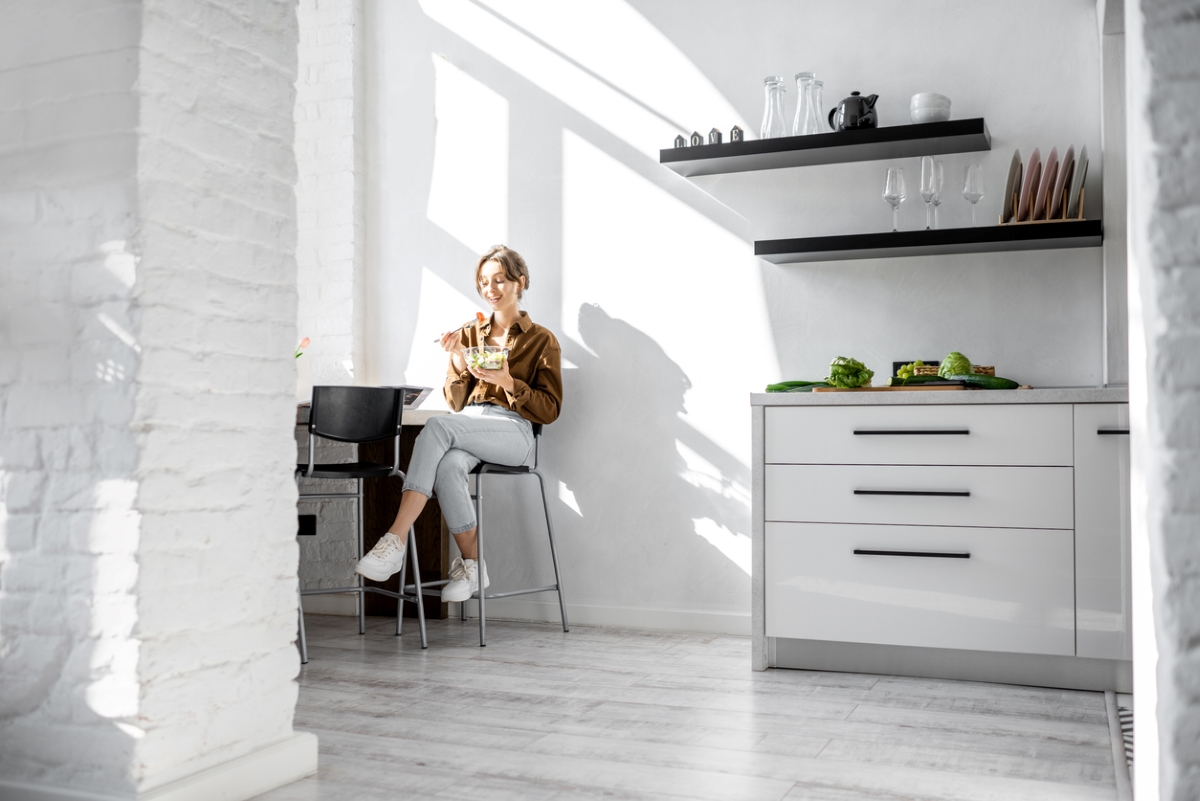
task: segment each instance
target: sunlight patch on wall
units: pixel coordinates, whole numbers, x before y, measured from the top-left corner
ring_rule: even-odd
[[[751,504],[751,494],[749,488],[737,481],[724,477],[718,467],[680,441],[676,440],[676,449],[684,460],[686,469],[682,475],[683,479],[694,486],[714,492],[726,498],[737,501],[749,509]]]
[[[478,302],[455,289],[450,284],[426,267],[422,267],[417,322],[404,376],[405,383],[435,388],[422,405],[422,409],[439,409],[446,408],[442,393],[438,390],[445,381],[448,356],[435,340],[452,327],[472,318],[479,307]]]
[[[563,481],[559,481],[559,491],[558,493],[560,501],[582,518],[582,513],[580,509],[576,498],[574,494]]]
[[[91,679],[84,692],[87,706],[102,718],[136,718],[141,694],[138,676],[139,642],[133,635],[138,619],[135,589],[138,578],[137,550],[140,532],[140,516],[135,507],[139,483],[130,479],[105,479],[96,483],[92,495],[92,513],[87,536],[87,551],[95,556],[92,580],[92,618],[90,635],[96,638],[89,654]]]
[[[680,130],[658,115],[475,4],[466,0],[421,0],[421,7],[428,16],[580,114],[590,119],[657,162],[659,148],[668,147]],[[573,11],[581,4],[570,3],[563,13]],[[626,47],[616,48],[618,55],[625,53]]]
[[[479,0],[484,4],[627,95],[683,128],[682,133],[698,130],[705,134],[715,124],[725,132],[735,124],[746,130],[752,129],[713,84],[679,49],[676,45],[624,0],[590,0],[586,3],[564,3],[559,0]],[[669,141],[652,142],[657,147],[670,147]]]
[[[682,370],[691,382],[684,418],[694,428],[748,467],[750,456],[748,393],[762,388],[779,371],[759,269],[749,244],[570,131],[563,131],[563,331],[577,340],[580,305],[593,303],[652,338]]]
[[[443,57],[434,54],[436,131],[432,177],[427,210],[428,219],[459,241],[471,252],[481,253],[495,243],[507,241],[508,228],[508,188],[509,110],[506,99],[450,63]]]
[[[724,526],[708,518],[693,519],[696,534],[706,540],[739,568],[749,576],[751,572],[751,556],[752,546],[750,538],[745,535],[732,532]]]

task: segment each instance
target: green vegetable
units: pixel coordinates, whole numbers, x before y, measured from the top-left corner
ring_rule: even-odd
[[[808,391],[814,386],[829,386],[825,381],[796,381],[786,381],[767,385],[766,392]]]
[[[929,383],[946,383],[947,379],[937,376],[921,375],[923,376],[911,376],[906,378],[899,376],[890,377],[887,382],[887,386],[898,386]]]
[[[969,387],[973,386],[984,389],[1008,390],[1019,388],[1018,382],[1006,378],[972,374],[968,373],[947,376],[947,380],[962,381]]]
[[[970,360],[962,354],[958,352],[951,352],[941,361],[938,372],[939,377],[947,378],[953,375],[959,376],[964,375],[968,375],[972,373],[972,366]]]
[[[870,383],[874,373],[862,363],[852,358],[838,356],[831,362],[830,373],[825,380],[836,387],[843,388],[856,388]]]

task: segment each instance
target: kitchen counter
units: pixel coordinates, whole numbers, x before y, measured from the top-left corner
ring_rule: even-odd
[[[1126,692],[1132,685],[1128,389],[1124,387],[1063,387],[1026,390],[969,390],[752,394],[752,515],[751,630],[753,667],[872,673]]]
[[[751,406],[812,406],[905,405],[996,404],[1127,403],[1129,399],[1128,386],[1086,387],[1053,387],[1024,390],[970,390],[853,392],[751,393]]]

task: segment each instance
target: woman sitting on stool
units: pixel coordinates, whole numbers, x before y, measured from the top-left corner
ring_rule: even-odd
[[[562,397],[560,347],[554,335],[519,309],[519,301],[529,284],[529,271],[521,255],[499,244],[480,257],[475,270],[477,290],[493,309],[490,320],[444,334],[439,343],[451,356],[443,395],[456,414],[431,417],[416,440],[397,515],[389,530],[356,566],[356,573],[379,582],[402,570],[407,534],[433,491],[437,495],[443,515],[462,555],[451,564],[450,582],[442,588],[442,602],[463,602],[481,589],[490,585],[485,565],[478,564],[477,523],[469,490],[469,473],[482,461],[513,466],[524,464],[532,452],[534,441],[531,423],[551,424],[559,415]],[[468,365],[463,348],[487,345],[509,348],[508,356],[499,370],[477,369]]]

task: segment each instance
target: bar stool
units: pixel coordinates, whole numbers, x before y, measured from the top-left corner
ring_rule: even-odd
[[[543,504],[555,581],[554,585],[484,594],[482,584],[482,569],[480,573],[481,589],[470,597],[479,601],[479,619],[480,647],[486,646],[485,600],[504,598],[553,591],[557,591],[563,630],[568,633],[569,626],[562,586],[551,517],[546,494],[544,478],[537,469],[540,441],[543,425],[534,423],[532,427],[535,442],[533,467],[526,465],[513,466],[482,462],[471,472],[476,476],[475,491],[471,496],[475,501],[477,543],[479,562],[483,564],[483,478],[487,475],[521,475],[532,474],[538,478]],[[440,594],[440,588],[449,583],[448,579],[417,586],[401,586],[405,592]],[[462,621],[466,619],[465,600],[460,606]]]
[[[297,464],[295,478],[298,486],[301,478],[343,480],[356,479],[356,491],[352,493],[324,493],[300,494],[300,500],[357,499],[357,560],[363,557],[363,478],[399,477],[403,480],[405,474],[400,469],[400,438],[405,387],[314,386],[308,426],[309,440],[307,464]],[[308,661],[302,602],[302,596],[345,593],[355,593],[360,635],[365,633],[365,593],[372,592],[397,599],[397,636],[401,635],[404,600],[417,604],[421,648],[427,648],[427,640],[419,565],[414,531],[411,527],[407,541],[408,556],[401,571],[400,592],[365,585],[363,577],[357,574],[357,586],[300,590],[299,645],[303,664]],[[394,438],[393,465],[385,465],[369,462],[315,464],[315,440],[319,437],[340,442],[359,444]],[[410,561],[413,569],[415,592],[406,591],[405,577]]]

